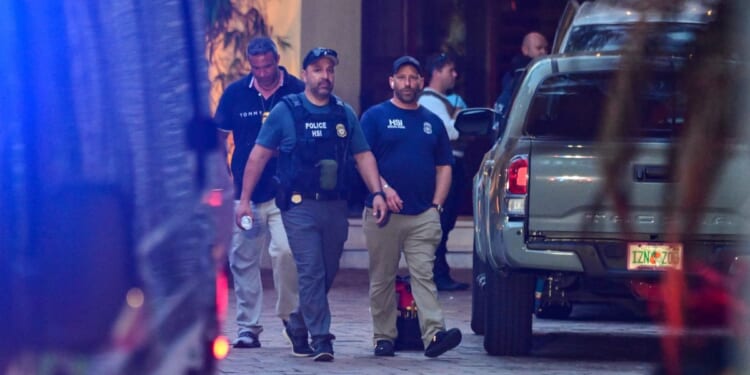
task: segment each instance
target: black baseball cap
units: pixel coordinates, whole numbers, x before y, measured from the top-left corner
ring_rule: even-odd
[[[338,56],[336,51],[332,49],[320,47],[316,47],[309,51],[303,60],[302,68],[306,69],[308,65],[320,59],[325,57],[330,59],[335,66],[339,63]]]
[[[404,65],[411,65],[416,68],[417,72],[422,75],[421,65],[417,59],[410,56],[407,55],[400,57],[394,61],[393,66],[393,70],[392,74],[396,74],[400,68]]]

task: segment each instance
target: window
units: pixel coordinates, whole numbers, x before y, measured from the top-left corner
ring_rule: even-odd
[[[599,136],[608,100],[613,99],[615,73],[611,72],[560,74],[546,79],[539,87],[534,95],[527,117],[526,134],[536,136],[548,136],[592,140]],[[671,138],[677,136],[684,122],[685,98],[676,86],[676,73],[653,73],[650,80],[640,86],[640,90],[634,101],[634,108],[626,120],[630,125],[624,132],[624,137],[651,138]]]
[[[630,37],[630,34],[636,25],[635,23],[613,25],[586,25],[573,27],[563,51],[567,52],[590,51],[606,52],[623,50]],[[653,23],[647,25],[647,41],[650,55],[674,55],[685,56],[693,52],[696,38],[705,28],[705,24],[671,23]]]

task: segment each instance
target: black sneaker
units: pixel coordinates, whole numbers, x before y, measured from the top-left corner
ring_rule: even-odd
[[[252,332],[248,331],[244,331],[239,334],[237,338],[233,343],[233,348],[260,348],[261,344],[259,340],[257,335]]]
[[[294,356],[301,357],[311,357],[314,353],[308,342],[307,335],[303,336],[293,336],[287,327],[281,332],[286,339],[292,346],[292,352]]]
[[[455,327],[449,330],[438,332],[433,338],[431,342],[425,350],[425,356],[433,358],[441,355],[447,351],[453,349],[460,344],[462,337],[461,331]]]
[[[395,351],[393,342],[386,340],[378,340],[376,346],[374,350],[374,355],[377,356],[391,356],[391,357],[395,355]]]
[[[332,343],[333,335],[326,335],[322,337],[314,337],[313,340],[314,353],[313,356],[314,361],[329,362],[334,360],[334,355]]]

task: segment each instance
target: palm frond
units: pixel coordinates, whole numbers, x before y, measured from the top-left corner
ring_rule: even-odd
[[[222,25],[231,17],[232,7],[230,0],[204,0],[204,8],[206,32],[209,40],[222,31],[223,27]]]

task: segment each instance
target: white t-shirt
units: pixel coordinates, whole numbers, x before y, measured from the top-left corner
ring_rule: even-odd
[[[450,140],[455,140],[459,138],[459,133],[454,126],[454,120],[449,114],[445,104],[442,100],[432,95],[421,95],[418,101],[418,103],[438,116],[443,122]],[[430,88],[425,88],[424,91],[429,91],[448,100],[444,95]]]

